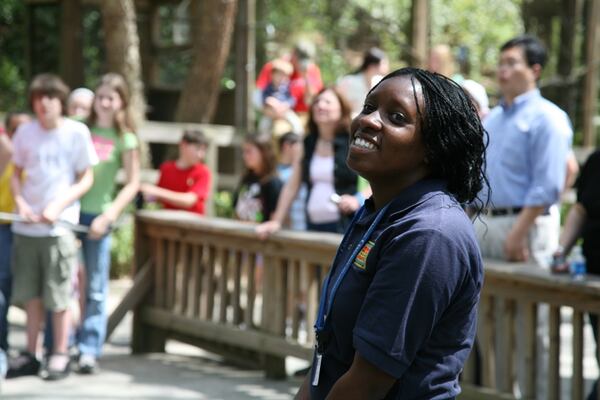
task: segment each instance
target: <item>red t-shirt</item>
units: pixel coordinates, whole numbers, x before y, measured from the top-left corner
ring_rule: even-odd
[[[201,214],[205,214],[205,208],[204,203],[208,196],[210,188],[211,173],[207,166],[203,164],[197,164],[187,169],[183,169],[178,168],[175,161],[169,161],[163,163],[160,168],[160,176],[157,186],[177,192],[186,193],[192,192],[196,194],[198,198],[196,203],[191,207],[184,210]],[[169,203],[161,201],[164,208],[169,209],[177,209],[181,210],[182,208]]]
[[[294,108],[294,111],[299,112],[306,112],[310,109],[304,100],[305,90],[305,79],[299,71],[294,70],[290,78],[290,91],[291,95],[296,101]],[[323,84],[319,67],[313,63],[309,63],[307,67],[306,75],[309,85],[314,93],[318,92],[323,88]],[[261,90],[265,89],[271,81],[272,62],[268,62],[263,67],[260,72],[256,82],[256,87]]]

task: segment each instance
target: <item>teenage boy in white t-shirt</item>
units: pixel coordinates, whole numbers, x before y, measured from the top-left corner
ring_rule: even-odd
[[[11,182],[17,212],[26,221],[13,223],[13,303],[24,305],[27,316],[27,351],[24,364],[34,370],[39,364],[36,358],[39,333],[45,317],[45,309],[52,311],[54,335],[54,352],[49,358],[44,378],[55,381],[69,375],[69,357],[67,351],[68,333],[70,325],[68,309],[72,291],[72,273],[78,259],[74,233],[57,221],[77,223],[79,218],[79,199],[93,184],[92,166],[98,161],[88,128],[84,124],[64,117],[69,89],[60,78],[51,74],[42,74],[35,77],[29,88],[29,101],[37,119],[18,127],[13,144],[14,173]]]

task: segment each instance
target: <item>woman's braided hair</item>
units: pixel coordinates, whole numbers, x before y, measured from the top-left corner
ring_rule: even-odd
[[[409,76],[412,83],[422,135],[426,150],[426,157],[431,177],[441,178],[447,181],[448,189],[460,203],[469,203],[480,211],[485,204],[478,195],[484,187],[489,187],[485,173],[485,152],[488,141],[488,136],[482,125],[475,106],[470,98],[458,84],[445,76],[416,68],[403,68],[392,72],[383,78],[382,81],[399,76]],[[423,97],[424,109],[419,106],[415,81],[420,84]]]

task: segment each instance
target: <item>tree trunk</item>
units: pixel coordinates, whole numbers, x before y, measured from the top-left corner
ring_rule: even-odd
[[[587,18],[586,47],[586,51],[587,61],[586,65],[587,69],[585,77],[583,99],[583,145],[588,148],[597,146],[597,139],[596,128],[594,124],[594,118],[598,112],[597,108],[598,100],[598,77],[600,54],[600,3],[595,0],[590,2]]]
[[[61,74],[67,84],[74,89],[84,84],[83,47],[83,40],[82,5],[80,0],[62,0],[61,38],[60,67]]]
[[[255,67],[256,63],[255,54],[255,34],[256,30],[255,21],[256,15],[255,0],[245,0],[239,4],[237,15],[237,25],[235,31],[235,79],[236,83],[235,94],[235,125],[239,132],[249,132],[254,125],[254,109],[252,101],[254,91]]]
[[[577,25],[577,13],[579,0],[566,0],[562,2],[560,39],[559,52],[559,56],[557,66],[558,73],[562,79],[561,90],[562,94],[561,98],[562,100],[559,105],[568,114],[572,121],[575,121],[576,88],[575,83],[572,78],[572,71],[574,63],[575,41]]]
[[[429,49],[430,23],[430,7],[429,0],[412,0],[411,8],[410,29],[411,55],[411,65],[424,68],[427,63]]]
[[[190,68],[179,102],[176,117],[177,121],[196,122],[210,122],[215,110],[220,89],[220,80],[229,53],[237,6],[237,0],[213,0],[209,1],[195,1],[191,3],[191,12],[193,20],[192,27],[192,36],[194,60]]]
[[[122,75],[128,83],[131,95],[130,106],[134,120],[138,126],[144,120],[145,110],[144,89],[141,77],[141,62],[139,44],[140,42],[137,29],[135,8],[133,0],[123,0],[119,1],[100,1],[105,40],[107,63],[107,71],[116,72]]]

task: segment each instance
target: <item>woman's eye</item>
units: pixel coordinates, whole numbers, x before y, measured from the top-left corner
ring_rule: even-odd
[[[400,113],[391,113],[390,116],[390,120],[394,123],[401,124],[399,123],[404,123],[406,120],[404,114]]]
[[[375,109],[375,108],[373,105],[365,103],[361,112],[363,114],[368,114],[372,113]]]

